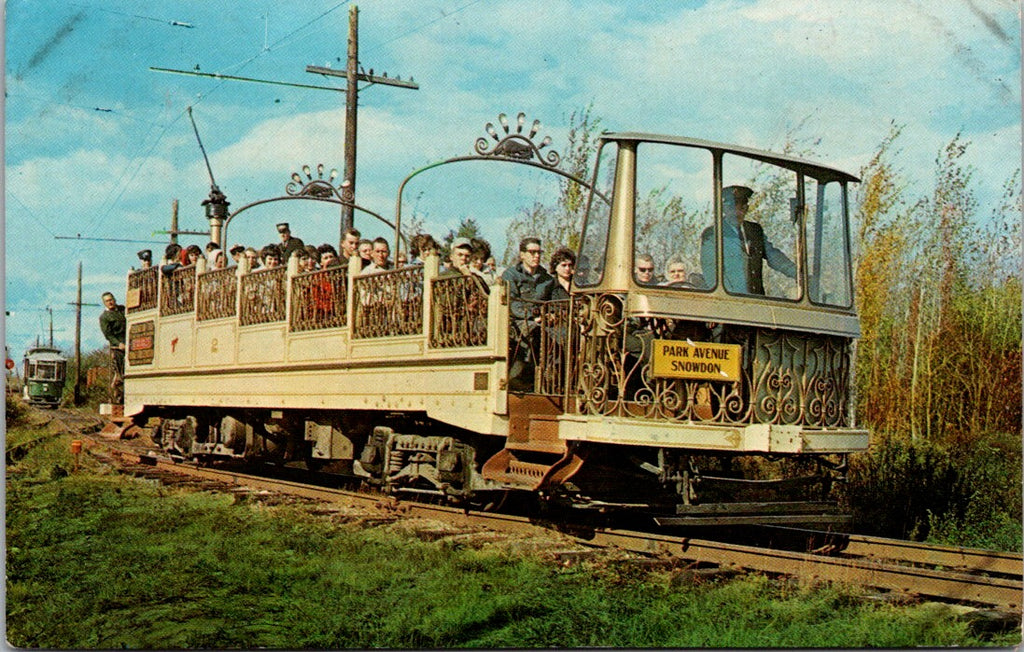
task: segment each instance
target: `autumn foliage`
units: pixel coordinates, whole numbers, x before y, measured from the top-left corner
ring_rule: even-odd
[[[863,172],[859,191],[857,279],[862,336],[857,351],[858,412],[862,421],[878,431],[907,434],[911,439],[952,440],[983,432],[1019,432],[1021,423],[1021,354],[1020,201],[1019,174],[1006,181],[1003,197],[987,220],[980,215],[970,169],[962,159],[969,145],[958,136],[944,147],[936,159],[935,187],[930,196],[912,199],[893,160],[900,129],[894,128]]]

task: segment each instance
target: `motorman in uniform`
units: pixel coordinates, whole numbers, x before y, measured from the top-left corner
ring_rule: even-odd
[[[109,343],[110,351],[111,373],[110,398],[111,403],[119,404],[123,402],[123,386],[126,322],[124,306],[117,303],[113,293],[107,292],[102,295],[103,303],[106,309],[100,316],[99,321],[101,331]]]

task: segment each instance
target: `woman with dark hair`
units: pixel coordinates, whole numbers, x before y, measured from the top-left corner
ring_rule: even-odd
[[[469,267],[470,272],[484,279],[489,285],[493,285],[497,280],[498,277],[495,271],[487,266],[487,261],[491,256],[491,250],[489,244],[485,239],[475,237],[470,239],[471,249]]]
[[[438,253],[439,247],[437,243],[430,234],[423,233],[419,233],[414,235],[411,239],[409,247],[409,257],[406,263],[407,266],[422,265],[424,256],[429,252]]]
[[[192,244],[186,250],[187,261],[186,265],[195,265],[199,258],[203,257],[203,251],[198,245]]]
[[[280,266],[282,263],[282,255],[281,248],[274,242],[263,247],[260,252],[260,256],[262,260],[263,268],[274,268]]]
[[[568,299],[570,296],[569,292],[572,278],[575,272],[576,258],[572,251],[564,247],[556,250],[551,259],[549,270],[554,280],[545,300],[555,300]]]

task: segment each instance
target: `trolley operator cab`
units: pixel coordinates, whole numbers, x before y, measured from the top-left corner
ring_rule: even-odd
[[[440,275],[438,257],[427,255],[424,264],[361,276],[360,265],[300,272],[294,259],[285,267],[250,272],[245,264],[219,271],[185,266],[164,274],[154,267],[128,275],[128,343],[125,412],[167,449],[183,455],[273,458],[358,475],[392,493],[434,493],[458,500],[513,490],[530,491],[586,509],[640,506],[667,514],[665,522],[722,523],[816,523],[838,521],[832,489],[843,477],[847,453],[866,449],[869,434],[855,425],[851,401],[852,341],[860,334],[853,301],[848,205],[849,174],[802,159],[693,139],[634,133],[603,133],[591,180],[571,179],[591,191],[569,299],[531,304],[510,298],[504,281],[489,285],[473,275]],[[559,157],[543,156],[531,137],[507,130],[492,151],[478,141],[478,156],[553,169]],[[290,188],[289,197],[328,201],[337,188],[310,175],[304,186]],[[525,386],[508,377],[514,360],[533,366]],[[401,203],[393,226],[400,231]]]

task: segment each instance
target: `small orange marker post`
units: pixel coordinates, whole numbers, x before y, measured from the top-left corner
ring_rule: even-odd
[[[78,471],[79,467],[79,458],[82,448],[82,440],[72,440],[71,445],[71,451],[74,456],[74,470]]]

